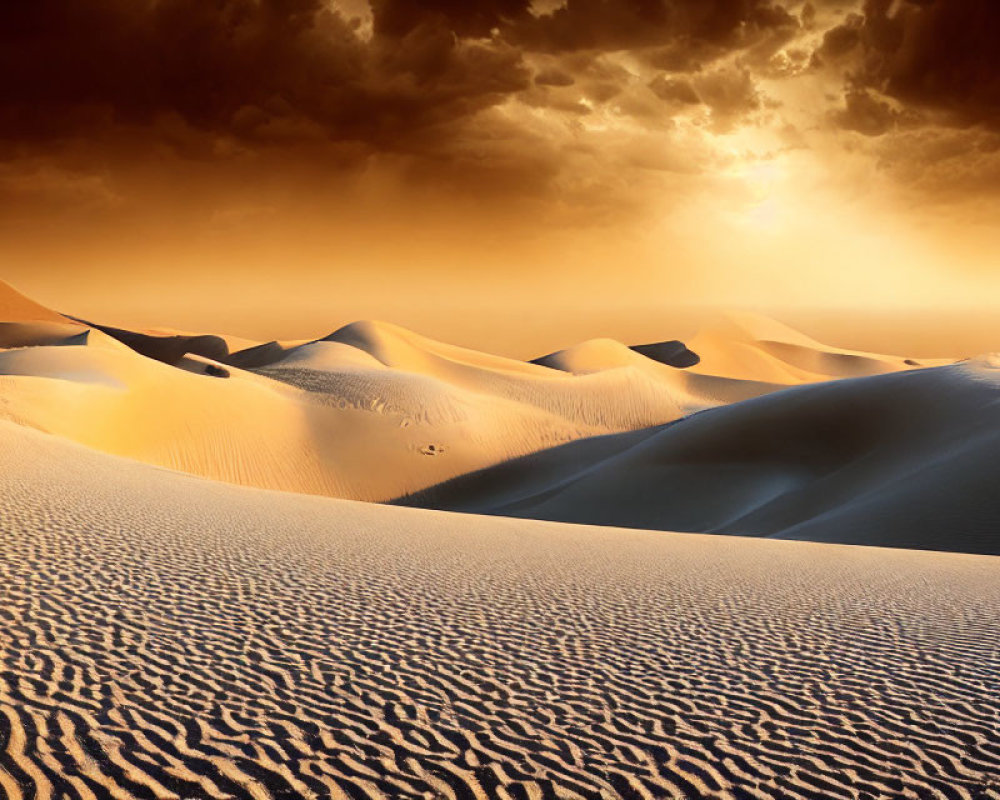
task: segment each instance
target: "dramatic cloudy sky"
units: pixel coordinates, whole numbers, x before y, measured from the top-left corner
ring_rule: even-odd
[[[349,317],[380,316],[424,326],[465,313],[474,322],[529,325],[543,313],[586,315],[700,303],[764,307],[985,308],[1000,300],[1000,8],[996,0],[534,0],[13,0],[0,5],[0,276],[62,308],[136,321],[199,325],[214,318],[246,335],[307,335]]]

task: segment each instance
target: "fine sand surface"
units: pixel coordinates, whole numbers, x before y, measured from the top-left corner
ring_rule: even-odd
[[[0,796],[7,798],[560,798],[1000,798],[1000,558],[597,528],[396,508],[233,487],[109,456],[9,423],[0,423]]]
[[[577,442],[452,480],[398,502],[434,508],[583,523],[1000,554],[1000,359],[993,357],[955,365],[807,385],[707,411],[658,428]]]

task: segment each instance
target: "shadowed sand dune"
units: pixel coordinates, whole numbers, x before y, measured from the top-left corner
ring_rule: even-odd
[[[681,530],[1000,554],[1000,360],[986,358],[963,364],[797,387],[698,414],[663,427],[578,442],[464,476],[399,501],[405,504],[531,518],[669,530]]]
[[[219,336],[198,334],[153,334],[131,331],[79,320],[83,324],[98,330],[119,341],[143,356],[171,365],[176,365],[188,354],[219,361],[225,360],[229,354],[229,348],[225,339]]]
[[[0,423],[0,665],[0,795],[9,798],[681,798],[1000,798],[1000,558],[593,528],[447,514],[241,489],[107,456],[9,423]]]
[[[5,349],[44,346],[67,346],[87,344],[91,331],[83,326],[66,320],[65,322],[49,321],[0,322],[0,349]]]
[[[700,357],[677,340],[641,345],[626,346],[612,339],[592,339],[570,348],[535,359],[530,362],[575,374],[583,374],[626,366],[637,366],[648,369],[650,365],[647,360],[679,369],[691,367],[699,363]]]
[[[676,340],[653,343],[642,345],[632,345],[630,349],[656,361],[678,368],[687,368],[697,365],[700,361],[700,356],[686,347],[682,342]]]
[[[377,501],[419,494],[409,502],[466,510],[649,528],[775,535],[993,552],[994,541],[983,532],[999,518],[988,488],[995,475],[993,434],[970,439],[965,399],[990,395],[990,380],[973,393],[953,371],[913,370],[905,359],[836,350],[764,318],[737,314],[697,337],[691,351],[678,341],[631,347],[609,339],[594,339],[545,357],[546,367],[441,343],[384,322],[354,322],[319,340],[259,345],[230,355],[227,340],[210,335],[141,333],[34,318],[0,324],[0,417],[100,450],[209,478],[260,488]],[[960,541],[940,542],[942,515],[960,514],[967,497],[970,502]],[[7,307],[29,317],[46,311],[9,290]],[[830,378],[886,373],[872,384],[830,382]],[[659,434],[648,430],[682,418],[686,421]],[[726,405],[713,417],[695,413]],[[789,385],[806,382],[817,386],[788,390]]]

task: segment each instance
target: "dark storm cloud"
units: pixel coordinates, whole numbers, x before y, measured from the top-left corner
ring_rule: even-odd
[[[861,45],[865,18],[860,14],[850,14],[843,23],[825,32],[822,42],[816,53],[817,57],[822,61],[835,61],[855,51]]]
[[[871,132],[878,132],[882,126],[874,119],[881,113],[864,98],[863,89],[875,90],[915,110],[937,112],[954,124],[984,124],[995,129],[1000,128],[1000,6],[995,0],[910,0],[894,3],[887,0],[866,0],[863,22],[856,17],[828,32],[819,56],[835,57],[854,52],[858,66],[850,73],[854,103],[863,103],[862,115],[869,118]],[[848,113],[848,119],[856,118],[858,114]]]
[[[119,157],[126,138],[131,152],[165,146],[182,157],[212,160],[259,148],[327,147],[328,157],[360,163],[371,153],[403,153],[447,164],[450,151],[466,166],[470,147],[482,149],[476,163],[485,165],[497,143],[473,123],[479,114],[513,97],[576,115],[589,111],[586,103],[618,103],[621,109],[645,107],[642,98],[620,98],[632,76],[619,67],[606,66],[606,75],[595,74],[602,54],[625,48],[652,69],[691,74],[653,83],[649,100],[704,102],[719,124],[729,125],[758,101],[747,70],[720,72],[713,64],[727,54],[740,53],[748,64],[768,56],[798,28],[799,22],[780,5],[766,0],[571,0],[550,14],[533,14],[529,0],[424,0],[372,0],[370,28],[323,0],[12,0],[0,4],[0,160],[66,150],[68,143],[81,143],[92,159]],[[515,162],[506,143],[499,164],[506,170]],[[531,70],[532,56],[548,57],[547,65]]]
[[[398,146],[415,131],[461,119],[528,85],[530,76],[517,50],[501,42],[460,39],[453,28],[473,30],[494,20],[492,15],[456,14],[446,6],[402,23],[393,3],[380,3],[374,20],[378,32],[369,42],[359,37],[352,24],[317,0],[228,0],[211,4],[198,0],[162,0],[151,5],[122,0],[17,0],[0,7],[0,137],[29,140],[89,134],[107,124],[147,125],[164,116],[177,115],[194,128],[252,140],[273,130],[275,121],[284,121],[283,130],[315,130],[334,140],[361,140],[386,149]]]
[[[104,113],[121,122],[150,122],[158,113],[173,112],[202,129],[227,129],[245,106],[258,109],[265,116],[299,115],[319,123],[335,138],[391,136],[391,129],[464,116],[526,86],[528,79],[518,51],[498,38],[485,39],[495,30],[519,46],[545,50],[657,47],[696,51],[745,46],[793,20],[783,8],[754,0],[667,1],[655,0],[573,0],[552,14],[537,18],[529,14],[527,0],[489,0],[485,2],[374,0],[372,41],[361,40],[349,22],[318,0],[161,0],[152,4],[121,0],[13,0],[0,6],[0,103],[6,135],[57,135],[91,124]],[[682,66],[685,58],[679,51],[673,57]]]
[[[649,87],[660,99],[670,102],[684,104],[696,104],[702,101],[689,81],[670,77],[663,75],[658,75],[649,83]]]
[[[501,25],[522,21],[529,16],[530,0],[480,0],[474,3],[467,0],[424,0],[418,3],[411,0],[373,0],[372,4],[375,32],[399,37],[433,19],[444,21],[457,35],[485,37]]]
[[[798,27],[798,21],[783,6],[763,0],[567,0],[566,4],[550,14],[524,19],[512,29],[512,38],[532,49],[553,52],[590,49],[607,50],[649,48],[662,48],[662,52],[652,55],[680,70],[695,68],[700,60],[728,51],[750,47],[779,30],[789,31]]]
[[[566,72],[555,68],[547,68],[538,72],[535,77],[535,84],[560,87],[572,86],[576,80]]]
[[[851,89],[845,96],[845,107],[834,114],[834,119],[841,127],[870,136],[878,136],[884,134],[894,126],[899,115],[887,102],[878,99],[863,89]]]

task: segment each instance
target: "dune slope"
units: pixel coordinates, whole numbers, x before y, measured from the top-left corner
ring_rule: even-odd
[[[156,336],[112,329],[65,328],[55,323],[15,323],[0,331],[9,349],[0,349],[0,418],[9,418],[103,451],[215,479],[265,488],[368,500],[387,500],[499,462],[586,437],[643,428],[704,408],[770,392],[775,386],[752,381],[688,374],[618,346],[634,363],[581,376],[438,343],[384,323],[356,323],[320,341],[268,346],[230,358],[222,338],[190,335]]]
[[[791,385],[901,371],[920,366],[939,366],[950,362],[941,359],[917,361],[912,359],[833,347],[819,342],[773,319],[750,313],[726,313],[702,329],[687,345],[699,357],[698,363],[691,367],[692,372]]]
[[[10,798],[310,798],[345,797],[546,798],[1000,797],[1000,558],[643,532],[452,515],[242,489],[107,456],[9,423],[0,423],[0,605],[4,634],[0,642],[0,795]]]
[[[0,320],[7,322],[26,322],[31,321],[60,322],[65,323],[69,321],[66,317],[30,299],[16,290],[4,281],[0,280]]]
[[[1000,363],[986,359],[973,363],[802,386],[704,412],[660,428],[575,443],[456,479],[399,501],[410,505],[575,522],[1000,554],[1000,392]]]
[[[455,385],[430,376],[361,363],[341,363],[335,371],[296,367],[257,374],[187,355],[174,367],[140,355],[97,331],[90,331],[79,346],[42,346],[0,350],[0,416],[102,451],[229,482],[272,489],[381,501],[487,465],[583,437],[680,415],[677,399],[649,384],[636,384],[632,402],[609,404],[609,393],[622,387],[599,376],[582,385],[565,385],[562,392],[536,392],[551,402],[540,404]],[[348,348],[361,362],[365,353]]]

